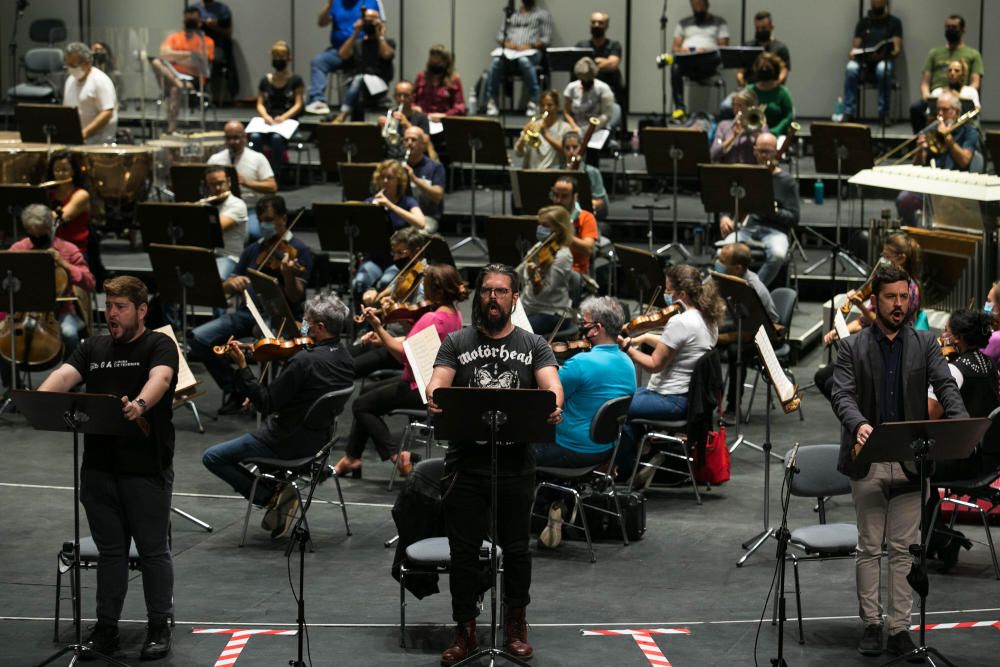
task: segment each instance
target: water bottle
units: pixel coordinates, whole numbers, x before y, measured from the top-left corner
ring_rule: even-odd
[[[705,229],[701,226],[697,226],[693,228],[694,248],[694,254],[698,256],[702,255],[704,248]]]
[[[467,100],[467,104],[468,110],[470,115],[474,115],[478,113],[478,109],[477,98],[475,88],[474,86],[470,88]]]
[[[640,144],[639,137],[639,133],[638,129],[634,129],[631,138],[630,143],[631,151],[634,155],[639,153]]]
[[[844,106],[842,97],[838,97],[835,106],[834,112],[832,118],[832,122],[842,122],[844,117]]]
[[[814,200],[815,204],[820,205],[824,204],[825,194],[825,185],[821,179],[817,179],[814,184]]]

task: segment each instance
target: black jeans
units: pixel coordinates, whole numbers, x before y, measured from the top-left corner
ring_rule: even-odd
[[[365,346],[355,345],[348,349],[354,359],[355,378],[359,379],[367,377],[376,370],[402,368],[401,363],[392,356],[388,349],[383,346]]]
[[[381,459],[384,461],[397,451],[397,446],[391,435],[390,431],[382,417],[394,409],[420,409],[424,406],[417,389],[411,389],[409,383],[396,378],[390,378],[374,384],[369,384],[366,389],[353,403],[353,420],[345,452],[353,458],[361,458],[369,436],[373,441]]]
[[[81,473],[81,499],[91,531],[99,552],[97,575],[97,621],[103,625],[118,625],[128,587],[128,561],[130,542],[134,541],[140,558],[143,587],[148,619],[151,624],[165,623],[173,613],[173,570],[169,536],[169,523],[173,475],[173,469],[167,469],[159,476],[125,475],[85,469]]]
[[[818,369],[814,376],[814,382],[825,398],[832,403],[832,393],[834,388],[833,381],[834,370],[835,368],[834,364],[828,364],[828,365]]]
[[[490,508],[491,488],[489,476],[460,471],[442,479],[442,488],[451,487],[444,499],[444,510],[451,555],[450,591],[452,598],[453,620],[460,624],[475,619],[480,582],[479,552],[490,525]],[[529,549],[530,511],[534,486],[534,472],[526,474],[498,477],[497,495],[499,508],[497,523],[498,532],[497,543],[503,550],[504,583],[503,600],[507,608],[525,607],[530,602],[531,558]]]

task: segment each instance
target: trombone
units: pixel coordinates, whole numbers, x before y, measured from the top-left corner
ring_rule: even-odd
[[[938,129],[943,120],[939,117],[936,119],[906,141],[896,147],[875,160],[874,165],[878,166],[913,142],[921,135],[925,136],[927,149],[933,154],[937,155],[946,151],[943,135]],[[974,108],[957,118],[954,124],[947,128],[952,132],[975,118],[980,112],[981,108]],[[917,146],[892,162],[891,165],[895,166],[906,162],[914,156],[923,147]]]

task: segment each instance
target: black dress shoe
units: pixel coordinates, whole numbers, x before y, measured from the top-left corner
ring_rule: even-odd
[[[166,621],[161,624],[154,625],[150,624],[147,628],[147,634],[140,655],[140,660],[152,660],[164,658],[169,654],[171,642],[171,633],[169,625]]]
[[[858,652],[866,656],[877,656],[881,655],[883,651],[882,640],[882,626],[877,624],[872,624],[865,627],[863,635],[858,645]]]
[[[909,632],[905,630],[896,634],[890,634],[887,640],[886,653],[892,657],[896,657],[908,654],[917,649],[912,639]],[[913,664],[922,664],[925,662],[923,657],[919,655],[914,655],[905,661]]]
[[[121,655],[120,644],[120,636],[117,626],[105,625],[98,624],[94,628],[90,636],[83,644],[86,650],[80,655],[80,660],[85,661],[96,660],[95,652],[108,657],[115,657]]]

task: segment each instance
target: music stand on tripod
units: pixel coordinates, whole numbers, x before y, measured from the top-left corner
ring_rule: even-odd
[[[541,208],[552,205],[550,191],[557,180],[564,177],[572,178],[576,184],[575,191],[581,209],[594,213],[589,179],[584,172],[568,170],[524,170],[516,169],[511,171],[511,179],[515,202],[520,208],[524,214],[535,215]]]
[[[624,269],[632,280],[637,292],[637,300],[640,309],[647,307],[661,307],[666,305],[662,293],[665,282],[664,274],[659,262],[653,254],[632,247],[614,243],[615,258],[619,268]]]
[[[17,127],[21,134],[21,141],[48,144],[48,153],[52,153],[52,144],[80,145],[84,143],[80,117],[76,108],[51,104],[30,104],[18,103],[15,108],[15,119]]]
[[[390,256],[390,239],[392,232],[392,226],[386,210],[375,204],[360,202],[323,203],[317,202],[312,204],[312,213],[322,250],[328,252],[344,252],[348,255],[349,290],[353,301],[353,283],[357,270],[355,264],[357,254],[361,253],[373,257]]]
[[[215,308],[225,308],[227,304],[216,262],[216,255],[212,250],[200,247],[151,243],[148,252],[159,292],[162,300],[167,303],[180,303],[182,313],[182,340],[186,341],[188,333],[188,321],[187,312],[189,306],[203,306]]]
[[[73,653],[72,665],[84,655],[101,660],[106,664],[129,667],[125,664],[83,645],[82,630],[80,568],[80,493],[79,434],[132,438],[147,437],[140,425],[144,420],[128,421],[123,417],[121,397],[108,394],[70,393],[15,390],[11,395],[18,410],[36,430],[64,432],[71,431],[73,435],[73,518],[74,530],[72,576],[73,597],[74,641],[39,663],[39,667],[49,664],[67,653]]]
[[[11,326],[14,321],[14,314],[20,312],[53,312],[56,308],[55,261],[52,255],[47,251],[0,251],[0,285],[6,297],[2,303]],[[16,390],[18,386],[16,345],[18,338],[14,335],[10,335],[10,349],[6,352],[9,356],[11,384],[12,389]],[[7,396],[0,408],[1,415],[11,403],[12,391]]]
[[[527,666],[525,662],[497,648],[497,628],[498,520],[497,465],[499,441],[525,443],[555,443],[555,425],[546,421],[555,408],[555,394],[547,390],[440,387],[434,391],[434,401],[443,411],[433,417],[436,438],[460,443],[464,447],[481,447],[483,442],[488,442],[491,452],[490,490],[491,494],[490,529],[491,621],[490,645],[456,663],[455,667],[477,661],[483,656],[489,656],[491,666],[499,656],[515,664]],[[479,419],[469,417],[478,414]]]
[[[372,176],[379,163],[359,163],[339,162],[337,166],[342,188],[342,196],[344,201],[363,201],[373,194],[372,189]]]
[[[537,240],[536,232],[538,225],[537,215],[528,216],[492,216],[486,219],[485,230],[485,235],[488,251],[488,258],[491,263],[502,263],[513,267],[518,265]]]
[[[327,174],[338,172],[338,163],[343,162],[354,163],[358,162],[369,163],[376,163],[385,159],[385,145],[377,126],[369,123],[330,123],[318,123],[315,129],[321,167]]]
[[[672,181],[672,204],[673,216],[672,237],[670,243],[658,249],[655,254],[662,255],[674,249],[678,250],[683,259],[689,259],[692,255],[679,240],[678,182],[680,177],[693,178],[699,176],[699,164],[710,162],[708,137],[705,132],[696,128],[668,128],[646,127],[640,131],[640,148],[644,156],[648,174],[659,177],[670,177]],[[652,254],[653,224],[653,209],[649,208],[648,238],[649,250]]]
[[[476,183],[477,169],[480,164],[498,165],[507,170],[508,159],[503,128],[498,121],[491,119],[447,116],[442,119],[443,131],[448,148],[450,158],[453,163],[471,162],[471,199],[470,234],[452,246],[453,252],[469,244],[477,246],[484,255],[488,254],[487,246],[477,234],[476,207],[477,196]],[[502,196],[501,201],[506,202]]]
[[[883,423],[875,427],[857,457],[859,463],[903,461],[916,461],[921,483],[921,513],[920,518],[921,534],[918,544],[910,545],[909,552],[918,558],[917,570],[906,577],[920,597],[919,641],[916,649],[884,664],[891,665],[917,657],[922,658],[925,664],[935,664],[931,656],[952,667],[953,663],[937,650],[926,644],[926,604],[929,588],[926,573],[926,539],[924,533],[934,528],[927,526],[926,504],[923,500],[929,494],[929,481],[926,468],[926,461],[963,459],[970,456],[991,425],[991,420],[984,418],[950,419]]]
[[[136,213],[140,228],[144,250],[148,251],[153,244],[166,245],[182,245],[206,249],[223,248],[224,243],[218,211],[215,207],[198,205],[190,203],[144,202],[138,205]]]
[[[9,217],[9,221],[11,233],[11,239],[15,240],[21,236],[20,214],[27,205],[38,204],[48,205],[47,195],[44,189],[32,185],[10,184],[0,184],[0,228],[6,222],[5,218]]]
[[[740,232],[744,225],[742,218],[750,214],[765,215],[774,213],[776,204],[775,200],[772,176],[766,167],[759,165],[749,165],[737,164],[733,165],[699,164],[699,177],[701,189],[701,199],[706,212],[732,215],[735,237],[733,242],[741,242]]]

